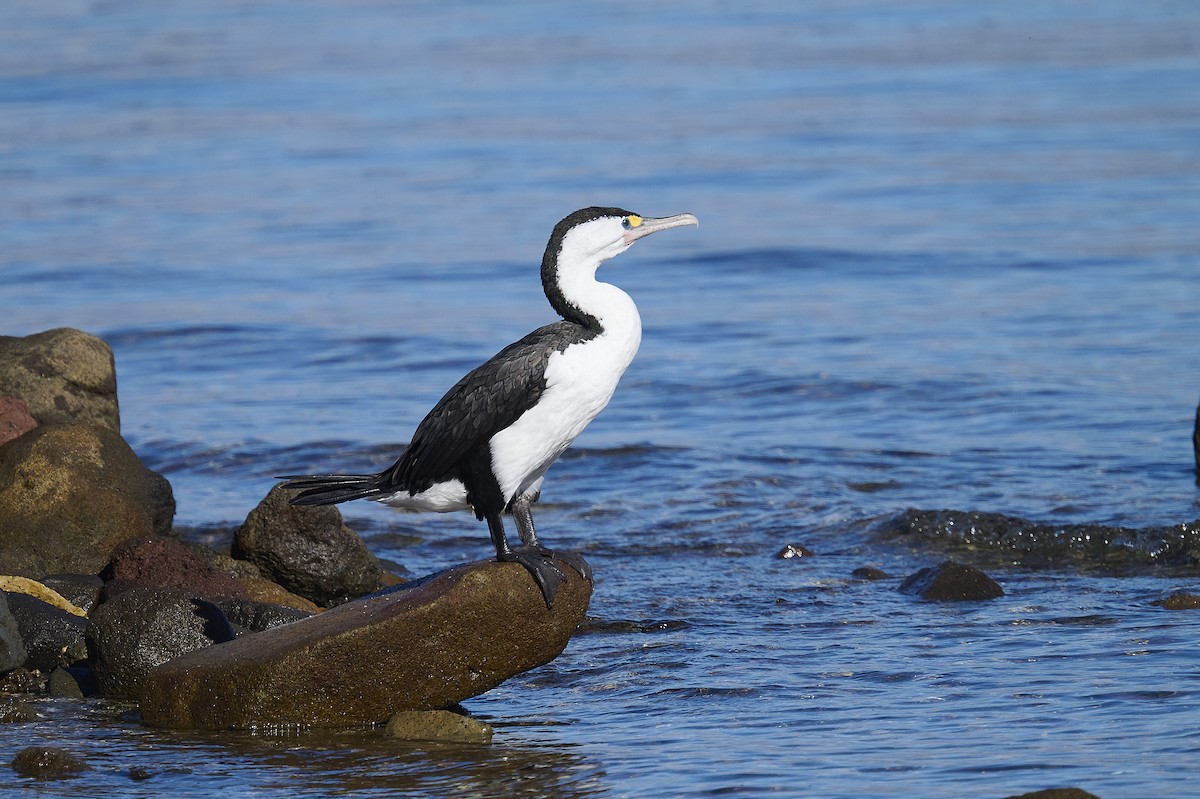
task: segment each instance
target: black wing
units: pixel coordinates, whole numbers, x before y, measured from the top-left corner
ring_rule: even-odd
[[[435,406],[418,426],[407,449],[394,465],[381,474],[380,489],[401,488],[417,493],[444,479],[455,475],[458,463],[477,448],[487,443],[493,435],[511,425],[538,400],[545,388],[545,371],[550,355],[594,334],[573,322],[561,321],[534,331],[501,351],[458,381]]]

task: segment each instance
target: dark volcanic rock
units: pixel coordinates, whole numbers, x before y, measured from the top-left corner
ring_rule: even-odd
[[[23,398],[32,416],[41,424],[70,422],[100,425],[118,434],[120,429],[115,368],[112,351],[103,340],[81,331],[67,328],[59,328],[23,337],[0,336],[0,394]]]
[[[292,592],[319,605],[330,606],[371,592],[382,586],[383,569],[359,536],[343,524],[341,513],[334,506],[300,507],[291,506],[288,501],[294,493],[276,486],[248,516],[236,533],[233,548],[233,557],[253,562],[265,576]]]
[[[142,719],[155,727],[217,729],[280,725],[335,727],[381,723],[402,710],[443,709],[490,689],[513,676],[555,659],[562,651],[587,611],[592,585],[565,563],[560,563],[565,575],[552,609],[548,609],[530,574],[519,564],[488,561],[463,565],[336,608],[312,617],[180,657],[153,670],[143,686],[141,702]]]
[[[39,716],[35,707],[28,703],[9,697],[0,697],[0,723],[26,723],[38,720]]]
[[[98,601],[104,583],[101,578],[93,574],[57,574],[44,577],[39,582],[55,591],[64,598],[88,614]]]
[[[151,537],[126,540],[114,550],[110,561],[101,574],[106,581],[128,581],[150,586],[184,588],[206,597],[218,597],[249,598],[249,593],[237,579],[223,571],[182,542],[174,539]]]
[[[5,593],[9,608],[17,623],[27,654],[25,667],[42,671],[47,673],[60,666],[69,665],[87,658],[87,649],[84,639],[84,632],[88,625],[87,619],[68,612],[26,594],[16,593]]]
[[[110,430],[88,425],[44,425],[0,447],[0,531],[0,573],[38,578],[47,573],[65,572],[96,573],[106,564],[114,547],[126,538],[169,531],[175,506],[169,485],[162,476],[147,469],[120,436]]]
[[[289,607],[246,599],[228,598],[219,598],[212,601],[222,611],[235,630],[254,633],[312,616],[314,613]]]
[[[72,775],[89,769],[88,765],[81,759],[63,749],[56,747],[35,746],[26,748],[18,752],[11,764],[13,770],[25,776],[41,778],[58,778]]]
[[[0,445],[7,442],[37,427],[37,421],[30,415],[27,405],[21,398],[13,396],[0,396]]]
[[[0,591],[0,674],[4,674],[22,666],[28,656],[21,638],[17,622],[11,612],[4,593]]]
[[[215,605],[187,590],[174,588],[133,587],[95,608],[87,633],[87,642],[98,687],[104,698],[136,698],[146,675],[156,666],[188,652],[235,639],[235,635],[224,615]]]
[[[385,733],[391,737],[405,740],[442,741],[464,743],[490,743],[494,732],[490,725],[465,715],[447,710],[432,710],[428,711],[402,711],[394,715],[388,722]]]
[[[868,566],[855,568],[851,573],[851,576],[860,580],[875,581],[887,579],[891,576],[885,571],[876,567]]]
[[[987,600],[1005,595],[1003,589],[987,575],[978,569],[948,560],[935,567],[926,567],[911,575],[902,582],[898,589],[903,593],[917,595],[926,600],[953,601]]]

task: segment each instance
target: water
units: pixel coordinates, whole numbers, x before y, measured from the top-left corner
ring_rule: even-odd
[[[619,204],[649,215],[694,211],[702,225],[645,240],[602,271],[639,301],[645,344],[609,407],[549,475],[538,526],[550,544],[584,550],[598,577],[590,624],[558,660],[466,704],[498,730],[491,748],[405,745],[366,732],[197,735],[144,730],[126,705],[40,701],[44,721],[0,730],[0,762],[32,742],[66,746],[94,765],[87,777],[45,784],[0,779],[0,794],[55,796],[608,796],[999,797],[1055,785],[1077,785],[1105,798],[1191,796],[1200,741],[1200,620],[1149,604],[1176,589],[1200,590],[1196,566],[1014,565],[1015,557],[877,532],[904,508],[999,512],[1051,525],[1170,526],[1200,518],[1189,433],[1199,395],[1200,15],[1190,2],[948,2],[507,4],[324,2],[9,2],[0,13],[0,288],[6,336],[71,325],[102,335],[116,350],[124,434],[145,461],[171,479],[187,536],[220,544],[282,472],[368,469],[390,462],[428,406],[465,370],[550,317],[534,271],[552,223],[581,205]],[[416,575],[488,554],[486,532],[467,515],[416,517],[350,505],[345,514],[377,553]],[[984,563],[1008,593],[999,601],[958,606],[921,603],[894,591],[899,578],[947,553]],[[897,576],[881,583],[850,580],[850,571],[868,563]],[[815,558],[774,560],[786,543],[804,543]]]

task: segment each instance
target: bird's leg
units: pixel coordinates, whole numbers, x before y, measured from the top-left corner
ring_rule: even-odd
[[[487,516],[488,525],[497,560],[501,562],[517,562],[526,568],[533,577],[541,592],[548,608],[551,608],[559,586],[564,576],[554,560],[553,554],[539,547],[530,547],[523,542],[521,547],[511,548],[504,531],[502,516],[499,512]]]
[[[548,557],[560,559],[567,563],[590,582],[594,582],[590,567],[579,553],[571,552],[555,552],[541,545],[536,534],[531,511],[532,501],[527,497],[517,497],[511,504],[510,510],[518,529],[522,542],[521,548],[535,551]]]

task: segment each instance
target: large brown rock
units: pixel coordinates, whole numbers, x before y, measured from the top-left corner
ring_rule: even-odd
[[[145,723],[166,728],[223,729],[279,725],[338,727],[381,723],[402,710],[442,709],[495,687],[508,678],[551,661],[561,653],[587,611],[592,584],[560,561],[565,577],[551,610],[528,572],[518,564],[487,561],[459,566],[371,597],[344,604],[319,615],[185,655],[156,667],[142,685],[141,710]]]
[[[96,573],[107,563],[114,547],[126,538],[165,533],[170,529],[175,504],[169,483],[162,476],[146,468],[121,437],[110,429],[89,425],[44,425],[0,447],[0,573],[35,578],[54,573]]]
[[[242,526],[236,531],[232,551],[234,558],[247,560],[257,566],[263,575],[293,593],[322,606],[337,604],[375,591],[383,585],[384,572],[379,562],[356,533],[345,525],[339,511],[333,506],[292,506],[288,500],[296,493],[276,485],[248,515]]]
[[[59,328],[23,337],[0,336],[0,395],[13,395],[23,399],[33,417],[40,423],[92,423],[119,432],[120,428],[114,360],[111,348],[101,339],[75,329]]]

